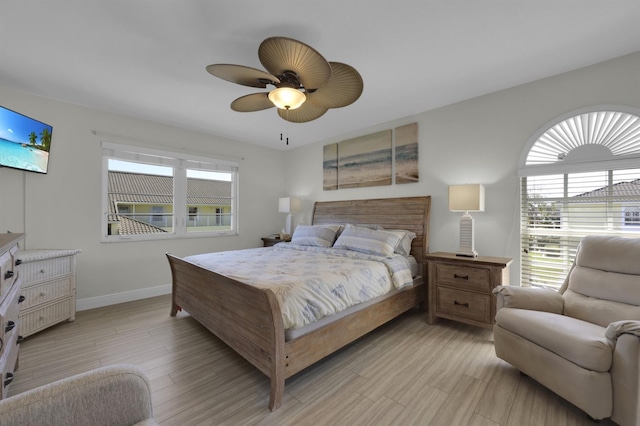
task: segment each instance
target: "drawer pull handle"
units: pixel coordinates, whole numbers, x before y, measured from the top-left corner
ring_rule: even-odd
[[[19,335],[17,338],[16,342],[18,343],[16,344],[21,344],[24,340],[25,338],[23,336]]]
[[[469,276],[467,275],[462,275],[454,274],[454,278],[458,279],[462,279],[467,280],[469,279]]]
[[[25,301],[26,300],[25,296],[21,295],[20,295],[18,299],[18,302],[19,304]]]
[[[14,272],[10,270],[8,272],[7,270],[4,276],[4,278],[5,280],[10,278],[14,276]]]
[[[454,304],[460,306],[467,307],[467,308],[469,307],[469,303],[461,303],[457,301],[454,301]]]
[[[5,333],[7,333],[11,331],[11,330],[15,328],[15,322],[13,321],[8,321],[7,325],[5,327]]]
[[[15,264],[17,266],[22,264],[22,260],[20,259],[16,259]]]
[[[40,273],[44,274],[46,272],[44,271],[46,270],[42,269],[41,268]]]
[[[6,387],[12,382],[14,377],[13,373],[6,373],[6,378],[3,383],[4,387]]]

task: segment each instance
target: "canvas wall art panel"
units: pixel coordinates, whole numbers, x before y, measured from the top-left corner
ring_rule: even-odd
[[[418,123],[412,123],[410,124],[395,128],[395,183],[399,184],[417,182],[419,181],[418,148]]]
[[[380,132],[339,142],[338,151],[338,185],[339,189],[388,185],[392,184],[392,133],[390,129]]]
[[[338,190],[338,142],[323,146],[323,190]]]

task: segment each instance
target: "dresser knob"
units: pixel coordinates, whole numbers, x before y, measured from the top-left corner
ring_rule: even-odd
[[[13,380],[14,376],[13,373],[6,373],[6,378],[3,383],[4,387],[8,386]]]
[[[18,299],[18,302],[19,304],[25,301],[26,300],[25,296],[21,295],[20,295]]]
[[[19,335],[17,338],[16,342],[18,343],[16,344],[21,344],[24,340],[25,338],[23,336]]]
[[[462,275],[454,274],[454,278],[459,279],[469,280],[469,276],[467,275],[462,276],[464,275]]]
[[[46,270],[42,269],[41,268],[40,273],[44,274],[46,272],[44,271]]]
[[[8,271],[6,271],[4,278],[4,279],[8,279],[14,276],[14,272],[10,270]]]
[[[13,329],[14,327],[15,329],[15,322],[13,321],[8,321],[7,325],[5,327],[5,333],[7,333]]]
[[[469,303],[463,303],[456,301],[454,301],[454,304],[460,306],[467,307],[467,308],[469,307]]]
[[[20,259],[16,259],[15,264],[17,266],[22,264],[22,260]]]

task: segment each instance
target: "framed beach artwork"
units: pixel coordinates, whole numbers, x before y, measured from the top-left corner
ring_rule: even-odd
[[[395,183],[399,184],[417,182],[419,181],[418,154],[418,123],[412,123],[410,124],[395,128]]]
[[[354,188],[387,185],[391,185],[392,181],[392,133],[390,129],[380,132],[339,142],[338,151],[338,188]]]
[[[323,146],[323,190],[338,190],[338,142]]]

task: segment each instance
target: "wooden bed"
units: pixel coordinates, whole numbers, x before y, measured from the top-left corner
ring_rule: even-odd
[[[167,253],[172,273],[172,297],[171,316],[175,316],[179,309],[183,309],[214,334],[270,378],[271,384],[269,407],[272,412],[280,407],[284,391],[285,380],[300,371],[408,310],[419,305],[425,306],[425,287],[424,282],[405,288],[394,296],[294,339],[285,342],[285,332],[280,308],[273,292],[269,290],[256,288],[200,267]],[[422,277],[426,277],[423,257],[428,253],[430,196],[344,201],[315,202],[311,224],[334,224],[341,223],[364,224],[378,224],[387,229],[405,229],[416,233],[411,253],[421,265]]]

